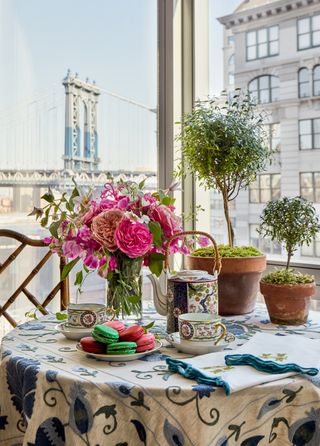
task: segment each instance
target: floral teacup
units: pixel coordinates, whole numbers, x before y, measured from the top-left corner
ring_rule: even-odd
[[[227,331],[225,325],[221,323],[221,318],[212,314],[204,313],[186,313],[178,316],[179,325],[180,343],[196,343],[200,346],[209,342],[217,345],[221,340],[225,338]]]
[[[68,326],[74,328],[90,328],[97,324],[105,323],[106,317],[106,307],[101,304],[84,303],[82,304],[70,304],[67,309],[68,317]]]

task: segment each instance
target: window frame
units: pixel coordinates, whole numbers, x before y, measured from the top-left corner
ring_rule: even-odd
[[[310,73],[308,68],[306,67],[301,67],[298,71],[298,97],[302,99],[307,98],[311,96],[310,79]],[[308,95],[304,96],[301,95],[301,85],[303,84],[308,84]],[[300,73],[304,70],[306,70],[308,74],[308,80],[306,81],[301,81],[300,78]]]
[[[314,75],[317,68],[319,68],[319,72],[320,70],[320,64],[317,64],[313,67],[312,72],[312,95],[315,96],[320,96],[320,89],[318,94],[315,93],[315,82],[319,82],[320,84],[320,72],[319,75],[319,79],[315,79]]]
[[[263,173],[265,174],[261,174],[257,175],[256,182],[258,179],[258,187],[252,187],[252,185],[249,186],[249,203],[252,204],[261,204],[266,203],[271,200],[273,200],[272,196],[274,191],[279,190],[279,199],[281,195],[281,173]],[[264,175],[264,177],[269,176],[269,187],[268,189],[264,188],[261,187],[261,177],[263,177]],[[270,199],[266,201],[262,201],[261,196],[261,192],[266,190],[269,190],[270,194]],[[272,187],[273,181],[272,181],[275,176],[279,176],[280,178],[280,186],[278,190],[278,188],[274,188]],[[252,201],[251,196],[251,191],[253,190],[258,191],[259,201]]]
[[[320,122],[320,117],[316,118],[314,118],[302,119],[298,120],[299,143],[299,149],[300,151],[315,150],[320,150],[320,147],[316,148],[315,145],[315,137],[316,135],[320,135],[320,130],[319,132],[315,132],[314,130],[315,128],[314,121],[319,120]],[[300,122],[310,121],[311,123],[311,133],[303,134],[300,133]],[[301,137],[305,135],[310,135],[311,137],[311,148],[303,149],[301,146]]]
[[[255,232],[257,233],[257,237],[256,238],[252,236],[253,228],[254,227],[259,227],[259,223],[248,223],[249,233],[249,244],[250,246],[254,246],[261,251],[267,254],[276,255],[281,255],[281,244],[271,240],[269,237],[260,237],[256,228]],[[252,242],[255,238],[257,240],[257,244]],[[265,247],[267,243],[269,245],[269,249]],[[278,251],[277,253],[277,249],[278,247]]]
[[[302,257],[315,258],[320,258],[320,237],[319,232],[312,241],[309,246],[309,248],[312,247],[312,251],[313,251],[311,255],[303,253],[303,250],[305,245],[302,246],[300,250],[300,254]]]
[[[258,28],[246,32],[246,62],[250,62],[256,60],[264,59],[266,58],[278,56],[280,54],[279,49],[279,25],[273,25],[265,27],[259,28]],[[266,30],[267,34],[267,40],[266,38],[267,48],[267,54],[268,55],[259,57],[259,53],[258,49],[259,45],[258,40],[258,32],[262,30]],[[273,42],[278,42],[278,49],[277,53],[273,54],[270,54],[270,43],[272,43]],[[249,58],[248,55],[248,48],[250,47],[255,47],[256,49],[256,57],[254,58]],[[257,42],[253,45],[248,45],[248,34],[251,33],[255,33],[255,42]],[[277,28],[277,39],[273,40],[270,40],[270,29],[272,28]]]
[[[320,12],[316,14],[310,15],[297,18],[296,25],[297,46],[297,51],[303,51],[308,49],[315,48],[320,46],[320,43],[316,45],[313,44],[313,33],[317,31],[320,31],[320,29],[315,31],[312,28],[312,21],[313,17],[320,16]],[[300,48],[300,47],[299,37],[302,35],[306,35],[307,34],[311,35],[310,36],[310,46],[302,48]],[[308,19],[309,23],[309,29],[308,33],[299,33],[299,22],[302,20],[306,20],[304,19]]]
[[[300,196],[303,198],[308,199],[303,196],[302,189],[306,189],[304,188],[306,187],[302,188],[302,175],[308,174],[309,176],[311,173],[312,179],[312,192],[313,198],[311,201],[314,203],[320,203],[320,186],[318,187],[315,186],[315,176],[317,173],[320,177],[320,170],[318,171],[311,171],[305,172],[307,171],[301,172],[299,174],[299,180]],[[319,189],[319,201],[316,201],[316,190]]]
[[[255,81],[257,82],[257,89],[255,90],[257,93],[258,104],[270,104],[268,103],[278,102],[280,98],[279,99],[273,100],[273,96],[272,91],[276,89],[280,91],[280,81],[279,76],[268,74],[265,74],[258,76],[250,80],[248,84],[248,90],[252,95],[252,91],[250,91],[250,84]],[[261,89],[260,87],[261,79],[266,77],[267,79],[268,77],[268,102],[261,102],[261,91],[267,90],[265,89]],[[277,79],[279,82],[279,86],[277,87],[272,87],[272,79]]]

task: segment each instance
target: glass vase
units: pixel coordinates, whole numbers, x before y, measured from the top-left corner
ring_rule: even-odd
[[[142,258],[133,259],[121,257],[117,258],[117,269],[112,273],[112,277],[108,280],[107,299],[107,307],[113,307],[116,311],[116,315],[124,317],[132,315],[138,318],[141,318],[142,312],[142,278],[141,274]]]

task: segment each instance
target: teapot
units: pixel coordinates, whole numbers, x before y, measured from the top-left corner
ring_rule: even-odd
[[[189,313],[210,313],[214,315],[218,315],[218,277],[221,267],[221,261],[216,242],[210,235],[204,232],[196,231],[185,231],[176,234],[169,239],[165,253],[164,268],[159,279],[153,274],[148,275],[153,287],[153,296],[155,308],[160,315],[167,316],[167,333],[178,332],[178,318],[180,314]],[[212,275],[206,271],[196,270],[184,270],[174,273],[170,273],[169,260],[169,251],[172,241],[182,236],[188,235],[202,235],[208,238],[212,243],[215,250],[215,264],[213,270]]]

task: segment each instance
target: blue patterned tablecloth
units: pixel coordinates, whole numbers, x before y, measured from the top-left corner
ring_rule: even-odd
[[[226,397],[223,390],[204,385],[200,385],[168,371],[165,361],[167,356],[187,358],[165,342],[161,351],[132,362],[103,362],[86,357],[75,350],[75,342],[65,339],[55,328],[57,321],[50,317],[45,317],[37,321],[28,322],[11,331],[2,341],[2,361],[0,367],[0,444],[6,446],[79,446],[207,446],[251,446],[276,445],[320,446],[320,375],[310,378],[296,376],[244,390]],[[259,307],[254,313],[246,316],[224,318],[228,330],[237,337],[230,349],[242,344],[257,332],[274,332],[281,337],[293,333],[314,338],[320,338],[320,314],[312,312],[306,325],[297,327],[277,326],[270,324],[264,307]],[[158,320],[154,330],[164,334],[164,322]]]

